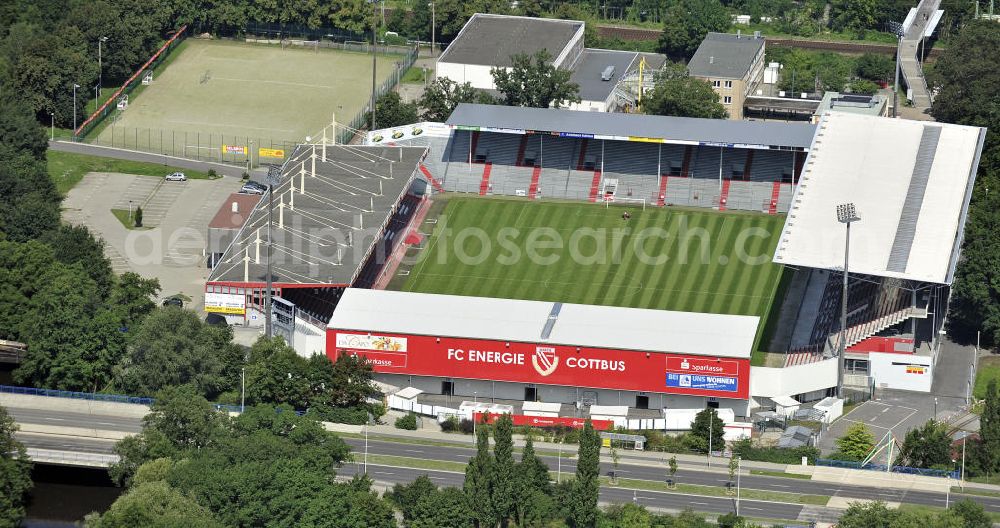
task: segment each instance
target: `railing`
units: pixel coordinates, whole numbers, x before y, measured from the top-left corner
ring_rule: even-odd
[[[885,464],[875,464],[871,463],[862,465],[860,462],[826,459],[816,459],[815,465],[819,466],[854,469],[886,472],[887,468]],[[908,474],[945,478],[951,478],[958,479],[960,475],[960,471],[947,471],[934,469],[916,468],[904,466],[892,466],[891,473]]]
[[[27,455],[32,461],[53,464],[98,467],[107,467],[117,463],[120,459],[119,455],[55,450],[32,448],[25,449]]]
[[[155,401],[151,398],[112,394],[93,393],[47,389],[39,389],[27,387],[12,386],[0,385],[0,393],[18,394],[86,400],[145,405],[150,405]]]

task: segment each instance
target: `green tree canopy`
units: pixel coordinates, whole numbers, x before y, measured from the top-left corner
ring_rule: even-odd
[[[851,424],[843,435],[836,440],[839,452],[846,456],[858,461],[862,460],[870,453],[874,446],[874,439],[868,427],[864,423],[856,422]]]
[[[660,51],[674,61],[686,61],[691,58],[709,32],[726,32],[731,25],[730,15],[718,0],[669,0],[664,16],[665,24],[659,40]]]
[[[952,469],[954,465],[951,459],[951,438],[948,434],[947,426],[934,420],[930,420],[921,427],[912,429],[906,434],[900,453],[906,464],[911,467]]]
[[[238,346],[232,343],[232,329],[205,324],[194,312],[174,307],[162,307],[150,313],[135,330],[126,356],[115,369],[114,384],[117,390],[136,395],[151,395],[163,388],[191,384],[202,394],[212,397],[236,385],[239,381],[239,366],[242,361],[243,353]]]
[[[375,128],[389,128],[419,122],[418,116],[419,110],[417,103],[405,103],[396,91],[391,91],[377,98],[376,103]],[[371,112],[369,110],[366,120],[371,125]]]
[[[698,441],[701,450],[707,450],[711,447],[712,451],[723,450],[725,446],[724,435],[724,424],[723,419],[719,418],[717,410],[713,408],[706,408],[697,414],[691,426],[691,436]],[[711,435],[711,442],[708,441]]]
[[[498,519],[493,509],[490,486],[494,464],[493,456],[489,451],[489,439],[488,428],[480,427],[477,431],[477,453],[470,459],[465,471],[465,479],[463,485],[463,490],[469,505],[471,516],[480,528],[496,526]]]
[[[723,119],[727,117],[726,109],[719,101],[719,96],[712,88],[709,82],[689,76],[684,65],[676,63],[666,65],[661,71],[652,90],[643,100],[643,112],[647,114],[673,116]]]
[[[492,102],[492,98],[485,92],[472,87],[468,82],[460,84],[446,77],[441,77],[434,80],[425,90],[420,100],[419,105],[423,110],[419,118],[424,121],[445,122],[459,103],[473,103],[488,104]]]
[[[463,490],[456,488],[450,487],[439,490],[434,490],[427,494],[422,496],[415,505],[412,514],[412,520],[407,524],[407,528],[473,528],[474,524],[469,513],[469,505]]]
[[[32,487],[31,474],[31,463],[27,456],[24,446],[13,437],[18,428],[13,419],[4,408],[0,406],[0,526],[18,526],[25,514],[25,505],[28,493]]]
[[[141,484],[132,488],[116,500],[105,513],[88,517],[85,524],[86,528],[133,528],[139,526],[153,528],[178,528],[182,526],[196,528],[221,528],[225,525],[214,518],[211,512],[178,490],[161,481]]]
[[[511,56],[512,68],[492,68],[491,72],[496,88],[501,94],[498,104],[539,108],[560,107],[568,103],[580,103],[578,84],[570,82],[571,72],[555,67],[551,62],[552,56],[548,51],[543,49],[530,56],[522,53]]]
[[[572,485],[569,524],[574,528],[591,528],[595,526],[598,512],[597,505],[599,489],[600,451],[600,436],[588,418],[580,434],[576,478]]]

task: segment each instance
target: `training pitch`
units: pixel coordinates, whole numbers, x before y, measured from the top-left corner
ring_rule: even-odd
[[[410,270],[402,289],[407,291],[728,314],[766,316],[779,283],[781,267],[771,262],[784,217],[759,214],[727,213],[670,208],[611,207],[595,204],[520,201],[516,200],[452,197],[437,219],[433,233]],[[626,210],[632,217],[623,220]]]
[[[189,39],[178,46],[150,84],[130,97],[128,108],[109,117],[97,140],[102,144],[113,144],[128,146],[137,141],[142,146],[158,147],[161,141],[168,151],[174,144],[179,155],[181,142],[194,149],[220,149],[223,143],[244,145],[248,138],[265,147],[268,141],[300,142],[329,124],[334,112],[339,123],[347,123],[365,107],[370,97],[372,59],[370,54],[327,49],[316,50],[291,47],[283,50],[281,46]],[[382,83],[395,69],[395,63],[403,57],[379,55],[378,60],[378,84]]]

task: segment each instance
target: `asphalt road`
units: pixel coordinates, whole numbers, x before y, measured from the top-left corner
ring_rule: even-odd
[[[750,475],[743,473],[740,485],[748,489],[793,493],[912,503],[943,507],[946,501],[945,494],[929,492],[840,485],[839,484],[791,478]],[[369,454],[388,455],[465,463],[476,451],[472,448],[417,445],[370,439],[368,443]],[[675,478],[680,483],[723,487],[728,480],[728,472],[702,471],[681,465]],[[619,463],[618,476],[622,478],[663,482],[666,476],[666,466],[636,465],[623,461]],[[1000,498],[977,496],[971,497],[990,511],[1000,511]],[[560,470],[568,475],[576,471],[576,460],[563,457]],[[355,438],[344,438],[356,453],[363,453],[364,440]],[[540,456],[553,472],[559,469],[558,458],[554,456]],[[605,462],[601,466],[601,475],[607,475],[613,469],[612,465]]]
[[[722,514],[733,511],[735,498],[692,496],[675,493],[664,493],[616,488],[601,488],[599,500],[608,503],[620,503],[635,502],[647,507],[674,510],[693,509],[700,512]],[[465,476],[460,473],[382,466],[369,464],[367,468],[368,475],[377,481],[390,484],[411,482],[421,475],[427,475],[436,485],[461,487]],[[804,506],[800,505],[747,500],[740,500],[740,514],[753,517],[795,520]],[[363,470],[363,466],[359,464],[347,464],[337,472],[344,476],[351,476]]]
[[[100,454],[113,454],[114,440],[94,439],[75,437],[67,437],[56,435],[50,435],[19,432],[14,436],[28,448]]]
[[[743,474],[740,485],[748,489],[864,499],[871,499],[929,505],[943,507],[946,500],[944,494],[928,492],[844,485],[800,479]],[[78,427],[90,427],[105,430],[136,432],[141,431],[141,421],[137,418],[64,411],[9,407],[8,411],[18,423]],[[369,454],[387,455],[465,463],[474,453],[472,446],[432,446],[380,440],[368,440]],[[49,435],[22,434],[18,436],[29,447],[90,452],[109,453],[111,442],[74,437],[61,437]],[[637,465],[624,456],[617,473],[622,478],[662,482],[666,476],[666,467],[662,465]],[[715,486],[724,486],[728,479],[726,472],[702,470],[682,465],[675,476],[679,483]],[[991,511],[1000,511],[1000,497],[968,496]],[[563,457],[560,469],[568,475],[576,471],[575,459]],[[358,454],[364,451],[364,440],[357,438],[344,439]],[[546,455],[540,458],[555,472],[560,466],[558,457]],[[612,467],[607,463],[602,463],[601,473],[606,476]],[[612,489],[608,493],[619,493],[621,490]],[[413,470],[418,476],[424,470]],[[655,493],[639,491],[639,495]],[[394,467],[390,472],[404,470]],[[440,472],[442,476],[452,473]]]

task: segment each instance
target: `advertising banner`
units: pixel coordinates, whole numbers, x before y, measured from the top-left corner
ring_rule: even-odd
[[[375,372],[581,387],[745,399],[749,397],[749,360],[653,353],[639,351],[500,341],[382,333],[371,334],[354,331],[329,329],[327,353],[334,361],[339,353],[363,355],[371,361]]]
[[[247,155],[247,146],[231,145],[222,145],[222,152],[225,154],[238,154]]]
[[[259,148],[258,151],[258,156],[260,157],[285,158],[285,151],[281,149]]]
[[[563,417],[542,417],[522,415],[511,415],[513,425],[518,426],[528,426],[541,428],[562,426],[577,429],[583,429],[585,422],[585,418]],[[484,423],[491,424],[502,415],[494,413],[474,413],[474,418],[477,423]],[[600,431],[610,430],[615,424],[609,420],[591,420],[593,428]]]
[[[246,311],[246,299],[245,295],[233,294],[211,293],[205,293],[205,312],[214,313],[236,315],[245,315]]]

